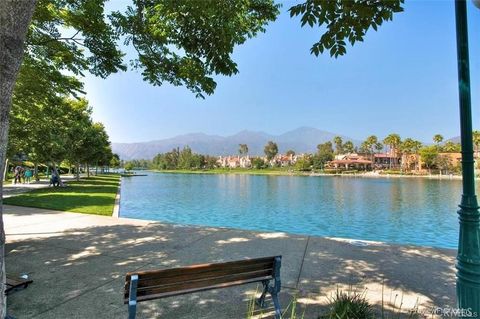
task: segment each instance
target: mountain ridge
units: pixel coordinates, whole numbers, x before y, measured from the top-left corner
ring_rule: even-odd
[[[188,145],[194,152],[204,154],[217,156],[222,155],[233,155],[238,154],[238,144],[247,144],[248,146],[250,155],[263,155],[263,149],[266,143],[270,140],[276,142],[279,148],[279,152],[283,153],[290,149],[298,153],[315,152],[318,144],[330,141],[336,136],[341,136],[344,141],[351,140],[354,144],[359,145],[360,141],[343,135],[310,127],[303,126],[278,135],[274,135],[261,131],[244,130],[229,136],[211,135],[199,132],[184,134],[165,139],[153,140],[147,142],[125,143],[112,143],[112,148],[113,152],[119,154],[120,158],[124,160],[141,159],[150,159],[159,153],[167,152],[177,147],[182,148]]]

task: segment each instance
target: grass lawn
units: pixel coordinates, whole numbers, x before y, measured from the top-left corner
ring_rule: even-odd
[[[4,199],[3,204],[22,206],[35,207],[56,210],[111,216],[112,214],[116,195],[119,185],[120,175],[100,175],[82,179],[78,182],[74,181],[68,181],[67,186],[63,188],[61,187],[36,189],[20,195]]]

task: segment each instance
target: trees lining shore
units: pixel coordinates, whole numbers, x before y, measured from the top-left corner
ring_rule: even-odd
[[[393,133],[381,140],[374,135],[370,136],[359,145],[355,146],[352,141],[343,141],[341,137],[337,136],[332,140],[318,145],[316,153],[296,154],[294,150],[288,150],[285,155],[279,154],[277,144],[273,141],[269,141],[264,148],[264,156],[248,156],[248,144],[239,144],[238,155],[224,156],[217,157],[209,155],[197,154],[191,148],[187,146],[182,149],[176,148],[169,152],[157,154],[152,160],[136,160],[127,162],[133,167],[166,171],[184,170],[191,171],[200,170],[221,171],[221,168],[239,168],[255,170],[281,168],[293,171],[305,172],[312,171],[323,171],[328,172],[332,171],[331,163],[336,158],[340,157],[344,154],[354,154],[358,153],[360,157],[371,159],[372,164],[369,169],[375,169],[373,158],[378,154],[397,159],[382,166],[383,173],[400,174],[409,174],[426,170],[430,173],[433,171],[446,174],[459,173],[460,168],[452,159],[461,151],[460,144],[450,141],[443,142],[443,137],[437,133],[432,140],[434,144],[426,145],[412,138],[406,138],[402,140],[398,134]],[[480,150],[480,131],[473,131],[474,143],[477,156]],[[341,171],[340,169],[335,168],[334,172]]]

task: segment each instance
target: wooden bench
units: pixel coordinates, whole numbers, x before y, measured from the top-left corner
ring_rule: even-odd
[[[29,284],[33,282],[31,279],[24,279],[16,276],[8,275],[7,273],[6,280],[6,285],[5,294],[7,294],[12,291],[18,288],[27,288]]]
[[[276,319],[281,319],[281,310],[278,298],[281,285],[280,276],[281,256],[259,258],[221,263],[193,265],[186,267],[160,270],[129,272],[126,276],[124,302],[129,308],[129,319],[134,319],[136,315],[136,307],[138,302],[203,291],[259,282],[263,283],[263,291],[256,303],[263,308],[266,294],[271,294],[274,305]]]

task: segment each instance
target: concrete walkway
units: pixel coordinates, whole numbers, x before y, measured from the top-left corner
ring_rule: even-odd
[[[422,312],[428,312],[432,306],[455,306],[455,280],[454,269],[455,251],[451,250],[392,245],[293,235],[281,233],[257,232],[217,228],[185,227],[138,220],[88,215],[10,206],[4,206],[7,238],[6,259],[8,273],[27,273],[35,282],[26,289],[14,292],[8,298],[8,312],[17,318],[126,318],[127,308],[122,301],[125,272],[139,269],[165,268],[198,263],[216,262],[282,254],[282,288],[281,301],[283,308],[287,307],[293,296],[297,296],[302,311],[306,307],[306,318],[317,318],[319,313],[324,313],[326,300],[338,288],[345,288],[351,285],[360,292],[365,290],[367,298],[379,305],[383,297],[387,310],[392,310],[393,303],[398,307],[403,297],[402,311],[412,309],[418,299]],[[139,304],[138,318],[230,318],[246,318],[247,306],[256,289],[256,284],[193,294]]]

